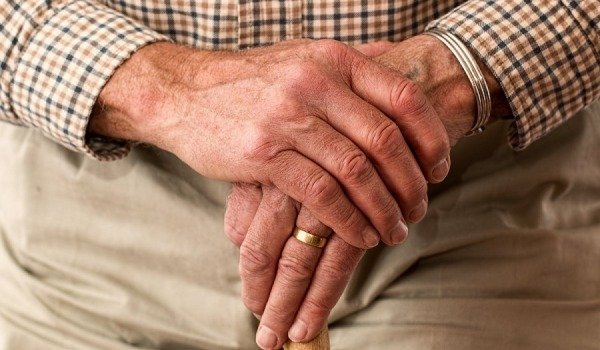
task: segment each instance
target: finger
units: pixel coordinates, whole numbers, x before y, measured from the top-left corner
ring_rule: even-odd
[[[313,339],[325,325],[330,312],[338,301],[365,251],[349,245],[336,235],[332,235],[323,252],[313,276],[309,289],[304,298],[289,332],[289,338],[295,342],[304,342]]]
[[[446,176],[448,171],[444,162],[450,151],[450,145],[447,133],[444,126],[424,93],[417,84],[391,69],[378,64],[364,57],[355,56],[355,61],[352,66],[350,85],[354,92],[379,109],[394,120],[413,149],[427,179],[433,182],[439,182]]]
[[[310,283],[313,272],[318,262],[322,249],[304,243],[292,236],[287,241],[281,255],[275,280],[264,312],[262,316],[256,339],[258,345],[265,349],[280,348],[287,339],[287,334]],[[296,225],[303,230],[320,237],[327,237],[332,233],[330,229],[322,224],[316,219],[303,207],[300,211]]]
[[[342,185],[349,198],[367,217],[385,242],[389,244],[395,244],[401,242],[406,237],[407,231],[398,204],[367,157],[354,143],[334,129],[330,125],[318,118],[314,118],[313,122],[308,125],[304,124],[299,127],[295,125],[289,125],[292,129],[287,133],[295,136],[294,147],[301,153],[316,162],[336,178]],[[349,103],[349,111],[347,119],[370,119],[360,116],[354,116],[355,111],[360,114],[353,104]],[[356,128],[347,127],[350,135],[360,133],[351,130]],[[415,162],[413,169],[418,176],[420,172]],[[348,237],[339,232],[343,239]]]
[[[227,197],[224,224],[225,233],[232,243],[239,247],[242,243],[259,206],[262,196],[261,188],[253,184],[241,183],[234,183]]]
[[[427,182],[410,148],[405,141],[402,133],[397,124],[378,110],[355,95],[351,91],[342,89],[337,90],[331,89],[329,102],[344,100],[344,104],[339,103],[327,103],[325,112],[331,124],[335,126],[342,134],[346,135],[355,142],[360,149],[364,150],[367,155],[373,162],[387,187],[399,204],[405,219],[412,222],[419,220],[420,216],[415,215],[415,209],[419,215],[427,193]],[[388,244],[399,244],[406,236],[406,225],[402,222],[404,234],[398,234],[394,237],[387,236],[382,233],[382,240]]]
[[[414,148],[419,160],[419,164],[423,164],[425,177],[435,180],[440,179],[432,172],[436,165],[440,165],[449,153],[450,146],[447,133],[433,109],[427,101],[426,97],[419,89],[416,84],[398,72],[379,64],[346,45],[329,40],[318,42],[314,49],[330,56],[338,64],[337,68],[342,75],[348,88],[360,97],[396,121],[402,132],[406,130],[399,122],[406,119],[406,125],[414,126],[408,131],[413,131],[418,137],[409,137],[409,144]],[[429,132],[424,133],[414,125],[427,125]],[[413,147],[411,143],[417,141]]]
[[[360,210],[352,204],[334,177],[309,159],[294,151],[283,151],[274,156],[267,166],[271,168],[266,171],[272,175],[271,182],[279,189],[305,206],[318,220],[338,233],[350,244],[362,248],[369,248],[377,245],[380,236]]]
[[[353,46],[353,48],[357,50],[367,56],[373,58],[381,55],[385,53],[393,47],[395,43],[388,41],[379,41],[375,42],[367,43]]]
[[[297,211],[292,199],[273,187],[263,187],[263,197],[257,210],[256,215],[240,248],[240,255],[239,270],[242,282],[242,299],[247,308],[257,315],[262,314],[268,298],[275,276],[280,255],[284,245],[291,233],[294,227]]]

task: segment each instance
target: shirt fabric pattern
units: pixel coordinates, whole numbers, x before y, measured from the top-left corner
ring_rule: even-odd
[[[399,41],[422,32],[426,28],[443,28],[460,37],[497,77],[512,107],[514,118],[509,136],[510,145],[518,151],[548,133],[587,105],[600,98],[600,3],[596,0],[373,0],[189,0],[0,0],[0,119],[19,125],[37,128],[47,136],[69,148],[103,160],[117,159],[126,155],[130,147],[128,142],[86,136],[87,123],[97,97],[114,70],[136,50],[152,42],[169,40],[207,50],[240,50],[296,38],[331,38],[353,44],[382,40]]]

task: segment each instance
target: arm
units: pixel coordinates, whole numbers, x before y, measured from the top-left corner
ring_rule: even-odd
[[[427,28],[443,28],[458,36],[473,52],[497,79],[511,107],[513,118],[509,135],[510,144],[516,150],[523,149],[573,116],[576,112],[600,98],[600,28],[598,24],[600,17],[600,4],[595,0],[570,1],[566,0],[538,0],[530,1],[508,0],[471,0],[445,16],[431,23]]]
[[[393,196],[406,181],[426,182],[407,145],[393,142],[373,153],[374,138],[389,138],[399,142],[402,137],[396,126],[379,108],[393,115],[397,112],[389,96],[395,93],[401,102],[407,81],[368,61],[344,45],[332,42],[300,43],[238,53],[208,53],[169,43],[151,43],[168,39],[98,2],[81,0],[68,2],[31,0],[23,2],[4,1],[0,12],[2,61],[0,104],[2,118],[17,124],[36,128],[67,147],[106,160],[125,156],[132,142],[148,142],[173,152],[203,175],[226,180],[273,184],[312,208],[322,221],[333,227],[352,244],[367,247],[378,243],[380,233],[387,242],[392,235],[402,235],[402,213]],[[389,169],[401,170],[410,175],[403,179],[384,182],[365,154],[373,154]],[[449,151],[446,140],[432,140],[435,146],[427,161],[433,165]],[[402,203],[408,210],[425,196],[425,185],[403,196]],[[352,129],[347,122],[367,115],[378,116],[382,124],[366,120],[364,129]],[[376,82],[361,79],[375,71],[382,78]],[[282,58],[281,64],[270,64],[273,53]],[[210,72],[204,64],[208,55],[212,58]],[[337,146],[335,150],[321,147],[328,142]],[[168,58],[170,65],[151,65]],[[334,160],[341,157],[346,161],[341,168]],[[235,65],[234,71],[226,71],[226,64]],[[332,106],[346,106],[344,111]],[[427,119],[436,122],[429,112]]]
[[[513,119],[510,141],[514,149],[522,149],[570,117],[579,109],[599,98],[600,80],[600,44],[597,23],[600,16],[600,5],[594,1],[568,2],[478,1],[469,2],[428,27],[445,27],[468,43],[476,57],[492,93],[493,107],[492,121],[502,118]],[[433,39],[423,40],[416,37],[396,45],[390,43],[382,50],[373,49],[381,62],[398,70],[418,83],[428,95],[445,125],[452,143],[456,142],[472,124],[474,105],[470,86],[450,52]],[[292,300],[275,296],[266,308],[278,313],[299,307],[295,325],[300,324],[308,329],[292,328],[289,334],[292,339],[299,341],[310,339],[316,335],[347,283],[348,277],[361,255],[331,239],[318,264],[307,265],[317,267],[307,272],[296,274],[296,280],[313,279],[301,305]],[[265,215],[257,204],[239,204],[246,215],[237,215],[236,225],[242,232],[251,225],[245,218],[257,214],[252,224]],[[263,316],[261,323],[268,324],[281,337],[285,337],[285,331],[290,323],[277,324],[272,322],[272,316]],[[244,201],[237,188],[233,189],[231,206]],[[252,279],[248,278],[243,284],[253,285]],[[231,222],[236,220],[227,214],[225,219]],[[334,280],[337,275],[337,283],[327,283]],[[290,282],[279,280],[279,284]],[[304,257],[292,257],[297,260]]]
[[[0,0],[0,119],[19,125],[37,128],[50,138],[71,149],[86,153],[99,159],[113,159],[128,153],[128,143],[104,138],[86,139],[87,122],[96,98],[114,70],[135,51],[149,43],[167,40],[167,38],[96,1],[50,1],[34,0],[20,1]]]
[[[202,175],[223,180],[277,187],[301,203],[352,245],[365,248],[378,244],[377,231],[386,243],[398,243],[407,233],[402,212],[409,213],[426,201],[426,179],[433,179],[436,166],[447,157],[449,146],[444,127],[419,87],[394,70],[375,63],[348,46],[334,41],[297,40],[241,52],[206,52],[168,43],[157,43],[141,49],[118,69],[100,94],[97,110],[90,124],[90,132],[103,135],[153,144],[175,154]],[[438,181],[448,173],[446,167],[437,173]],[[406,125],[419,122],[420,129],[407,129]]]

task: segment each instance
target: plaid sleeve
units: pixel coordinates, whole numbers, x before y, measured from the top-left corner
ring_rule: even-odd
[[[19,125],[35,127],[52,139],[71,149],[85,153],[102,160],[115,159],[126,155],[130,147],[128,142],[98,138],[86,138],[86,129],[93,106],[101,90],[116,68],[137,49],[151,42],[167,39],[159,34],[110,9],[96,1],[0,0],[0,119]]]
[[[564,122],[579,110],[600,98],[600,2],[596,0],[470,0],[443,17],[429,24],[428,28],[443,28],[456,35],[469,45],[494,74],[501,84],[513,111],[514,119],[509,135],[510,145],[517,150],[523,149]]]

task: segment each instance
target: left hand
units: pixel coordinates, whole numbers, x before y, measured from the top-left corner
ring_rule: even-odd
[[[256,341],[264,348],[279,348],[288,337],[295,341],[307,341],[315,337],[323,327],[331,310],[341,295],[364,250],[350,246],[335,235],[330,236],[324,250],[309,246],[290,236],[295,225],[322,238],[330,235],[330,229],[320,223],[304,208],[274,188],[264,188],[243,184],[236,184],[230,193],[225,221],[227,234],[234,243],[241,245],[240,272],[243,284],[242,295],[245,304],[256,314],[263,314]],[[359,46],[359,50],[371,56],[377,56],[377,61],[402,72],[420,85],[430,99],[443,122],[452,146],[470,129],[474,122],[475,102],[470,84],[457,62],[445,46],[428,36],[418,36],[397,44],[383,42]],[[491,91],[496,94],[496,112],[503,113],[509,110],[498,85],[489,72],[487,76]]]
[[[262,315],[256,342],[264,349],[279,349],[288,338],[288,331],[295,318],[299,321],[295,331],[290,331],[289,338],[298,341],[314,338],[323,327],[331,310],[341,295],[353,272],[365,251],[347,244],[337,235],[330,235],[333,231],[313,217],[307,209],[274,187],[260,187],[244,184],[235,184],[228,197],[225,221],[227,236],[240,248],[240,274],[242,278],[242,298],[246,306],[258,316]],[[305,244],[290,235],[295,226],[321,237],[328,238],[325,248],[318,248]]]

